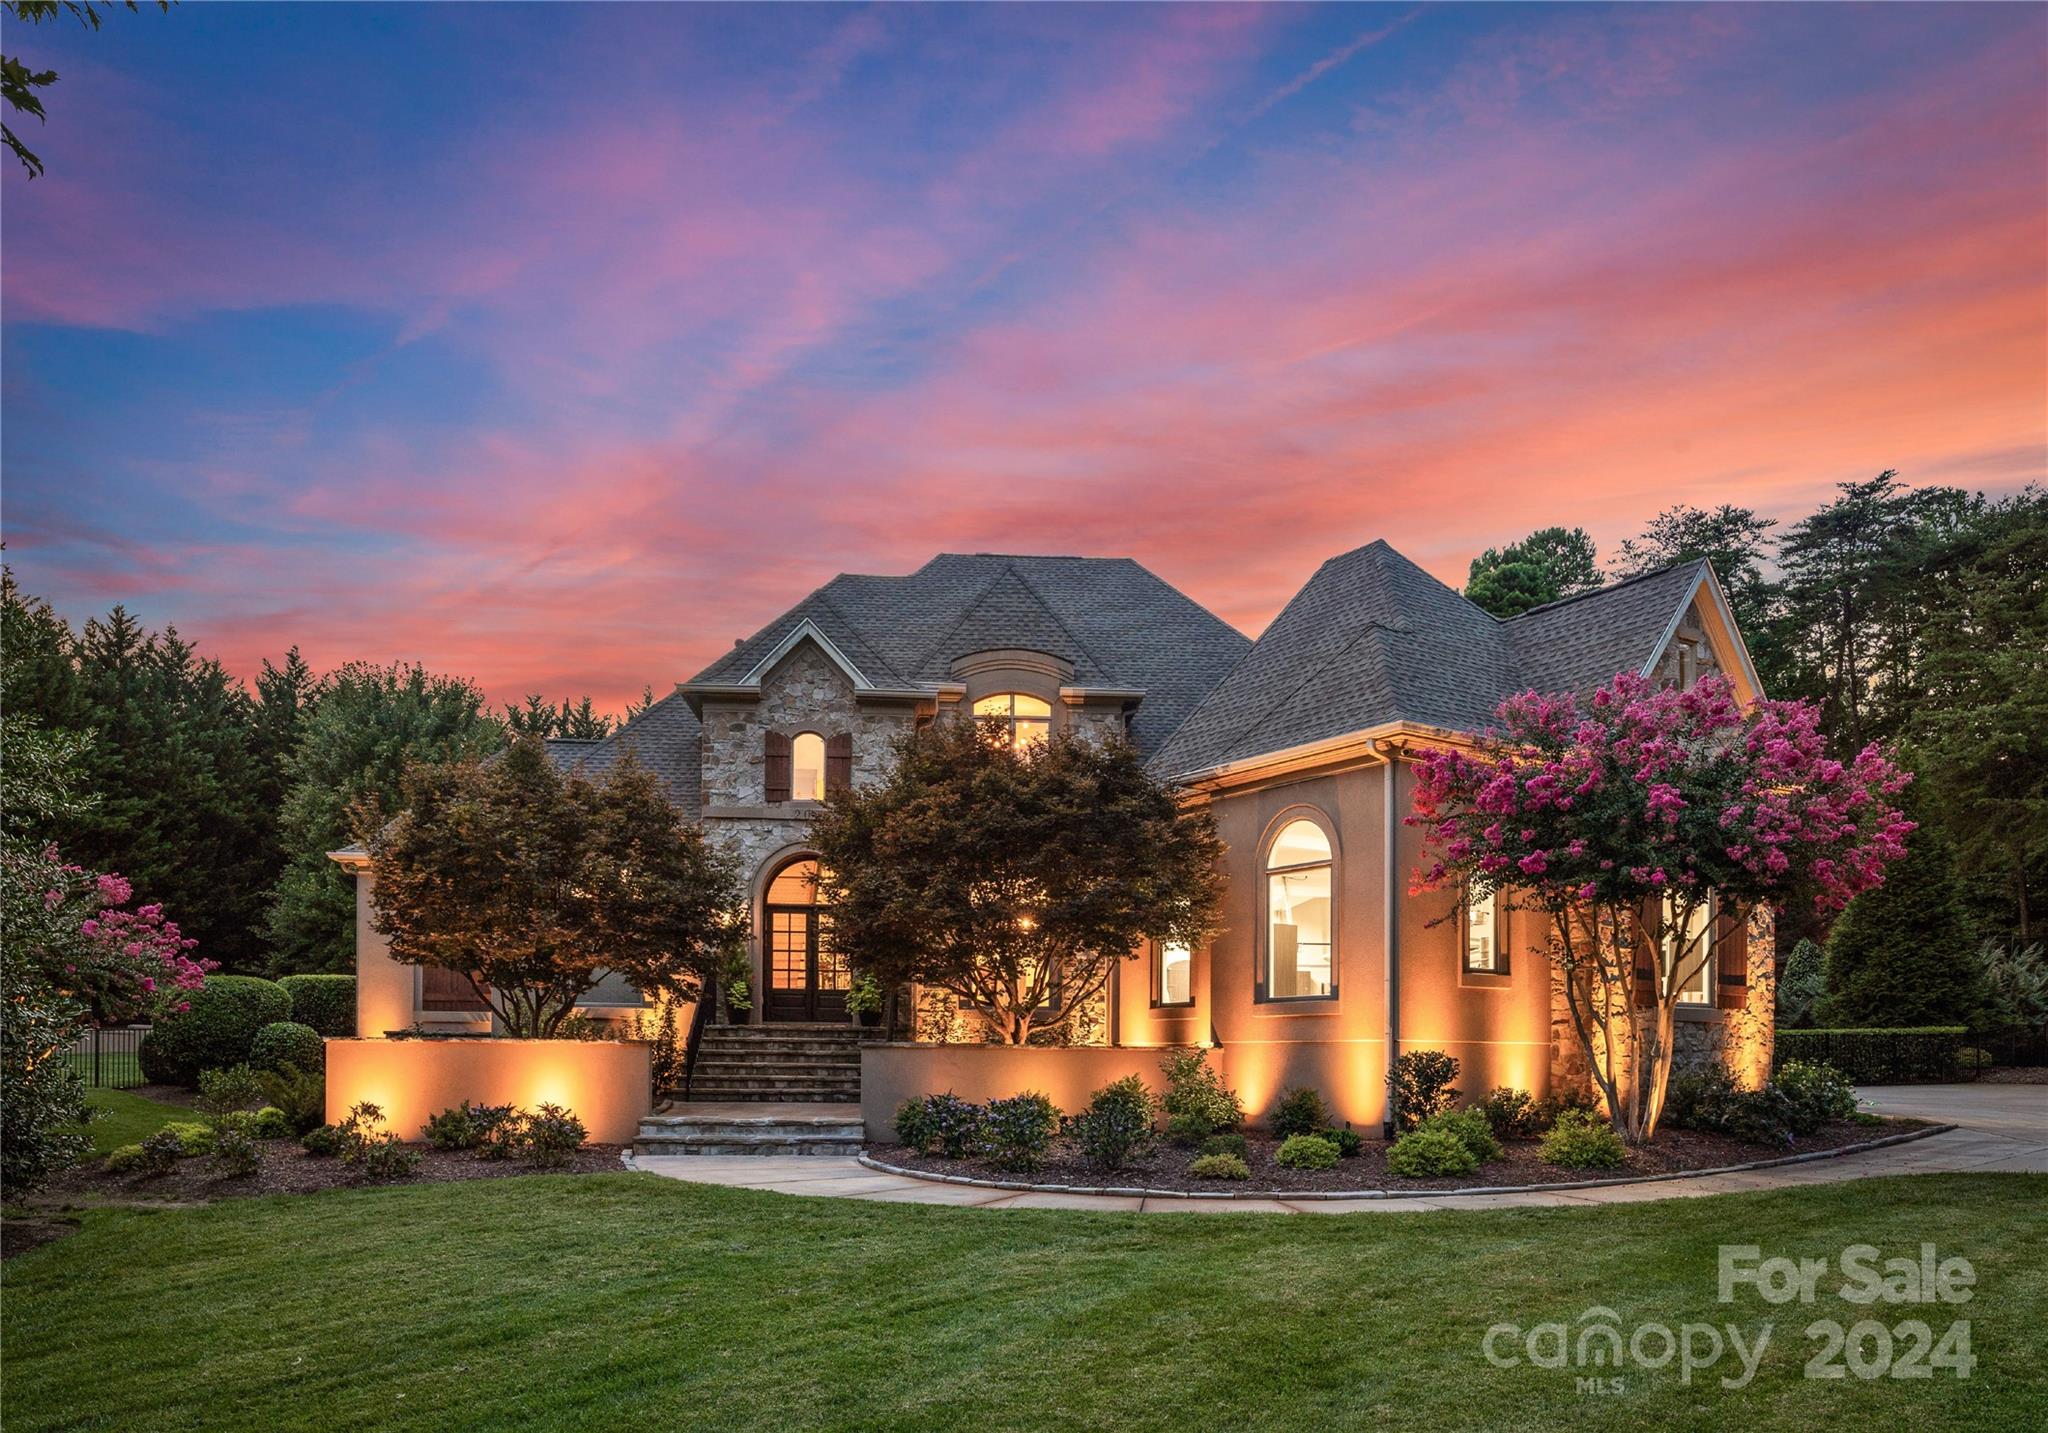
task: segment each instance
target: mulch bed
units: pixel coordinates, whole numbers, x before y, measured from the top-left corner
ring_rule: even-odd
[[[182,1159],[163,1175],[115,1175],[106,1170],[104,1160],[96,1159],[58,1175],[32,1202],[43,1208],[121,1204],[198,1204],[219,1199],[317,1191],[368,1184],[337,1158],[310,1156],[293,1141],[275,1140],[261,1143],[262,1163],[256,1172],[245,1177],[225,1177],[207,1155]],[[396,1183],[409,1184],[509,1177],[537,1173],[616,1173],[622,1170],[620,1145],[589,1144],[574,1152],[566,1166],[546,1171],[516,1160],[485,1161],[466,1151],[444,1151],[423,1145],[411,1146],[424,1157],[415,1172]]]
[[[1893,1118],[1871,1126],[1847,1121],[1830,1125],[1784,1149],[1747,1144],[1722,1135],[1672,1128],[1660,1131],[1652,1145],[1631,1150],[1619,1169],[1560,1169],[1541,1162],[1536,1141],[1507,1141],[1503,1158],[1465,1176],[1425,1179],[1404,1179],[1388,1172],[1386,1143],[1368,1139],[1359,1154],[1323,1171],[1288,1169],[1273,1162],[1280,1141],[1249,1133],[1251,1179],[1243,1181],[1196,1179],[1188,1171],[1198,1152],[1162,1144],[1140,1163],[1116,1172],[1103,1172],[1082,1161],[1065,1139],[1056,1141],[1050,1156],[1037,1170],[1024,1174],[999,1169],[984,1159],[949,1160],[897,1146],[877,1146],[868,1151],[878,1161],[908,1169],[1002,1181],[1080,1187],[1138,1187],[1189,1192],[1276,1193],[1367,1191],[1423,1192],[1460,1188],[1571,1183],[1595,1179],[1635,1177],[1709,1169],[1858,1144],[1921,1127],[1925,1121]]]

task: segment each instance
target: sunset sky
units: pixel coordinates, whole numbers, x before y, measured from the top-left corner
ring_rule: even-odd
[[[123,602],[245,674],[296,641],[316,666],[403,657],[476,678],[494,698],[663,691],[838,571],[906,572],[940,549],[1132,555],[1252,634],[1327,556],[1382,536],[1455,585],[1475,552],[1553,522],[1587,527],[1606,552],[1668,504],[1737,502],[1796,517],[1841,482],[1897,467],[1907,479],[2010,491],[2048,465],[2048,9],[2039,6],[911,8],[197,5],[10,32],[8,50],[58,72],[47,125],[17,125],[50,172],[4,183],[4,521],[8,563],[75,620]]]

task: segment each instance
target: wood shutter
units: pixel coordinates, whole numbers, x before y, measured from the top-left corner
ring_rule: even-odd
[[[490,1009],[489,1003],[478,993],[465,973],[440,966],[421,965],[421,1009],[427,1011],[486,1011]]]
[[[849,789],[851,785],[852,739],[850,732],[831,735],[826,741],[825,789],[827,796]]]
[[[1738,1011],[1746,1008],[1748,993],[1747,973],[1749,962],[1747,923],[1739,913],[1725,912],[1717,909],[1715,925],[1715,953],[1714,964],[1717,976],[1716,1003],[1720,1009]]]
[[[767,803],[788,803],[791,798],[792,772],[792,742],[789,736],[769,731],[764,737],[764,798]]]

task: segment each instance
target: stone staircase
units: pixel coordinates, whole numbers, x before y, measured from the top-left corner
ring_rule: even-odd
[[[783,1155],[854,1157],[860,1153],[865,1137],[859,1105],[700,1104],[681,1101],[643,1119],[633,1149],[637,1156],[690,1155],[694,1156]]]
[[[849,1026],[802,1024],[768,1024],[747,1026],[709,1026],[704,1029],[687,1094],[689,1102],[753,1101],[783,1103],[857,1103],[860,1096],[860,1031]]]

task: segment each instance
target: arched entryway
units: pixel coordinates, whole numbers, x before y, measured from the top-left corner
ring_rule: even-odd
[[[831,949],[831,911],[820,903],[817,859],[801,855],[778,868],[765,887],[761,923],[766,991],[762,1017],[769,1022],[843,1022],[848,1019],[847,994],[851,979],[845,961]]]

